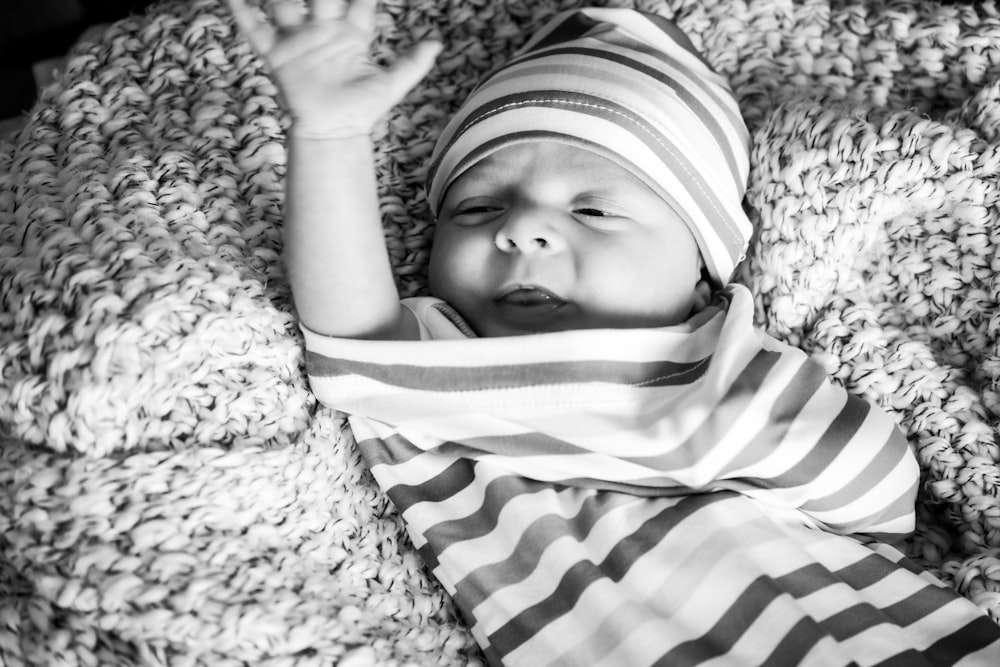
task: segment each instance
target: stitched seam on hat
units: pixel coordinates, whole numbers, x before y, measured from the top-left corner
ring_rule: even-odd
[[[467,125],[467,128],[491,116],[499,113],[507,109],[538,104],[539,102],[578,106],[604,110],[621,117],[640,129],[645,133],[650,136],[652,140],[667,151],[676,155],[676,152],[641,124],[622,112],[616,109],[592,103],[561,99],[535,99],[527,101],[511,102],[492,109]],[[737,229],[733,225],[726,214],[718,208],[713,199],[697,181],[696,179],[692,179],[698,189],[706,198],[715,212],[723,222],[725,229],[734,240],[738,248],[742,248],[743,243]],[[684,171],[688,176],[692,176],[691,172],[678,161]]]

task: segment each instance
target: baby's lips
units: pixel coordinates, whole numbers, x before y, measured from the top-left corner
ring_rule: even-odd
[[[547,289],[535,286],[530,286],[526,287],[517,287],[506,292],[496,301],[506,304],[525,307],[540,306],[557,307],[565,304],[565,300]]]
[[[529,287],[519,287],[505,292],[493,302],[501,317],[509,323],[518,326],[536,327],[559,315],[567,302],[552,292],[543,288],[533,286]]]

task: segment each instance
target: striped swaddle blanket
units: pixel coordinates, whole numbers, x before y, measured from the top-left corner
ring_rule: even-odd
[[[726,299],[679,326],[661,329],[572,331],[521,337],[476,339],[465,336],[461,320],[440,301],[420,299],[407,302],[421,320],[425,340],[409,342],[331,339],[306,331],[308,369],[314,391],[324,403],[348,413],[357,441],[377,480],[403,515],[415,546],[459,606],[491,662],[522,665],[771,664],[979,664],[1000,661],[1000,630],[977,609],[884,543],[911,531],[918,470],[906,442],[889,416],[832,384],[806,354],[778,343],[752,328],[753,301],[744,287],[730,286]]]

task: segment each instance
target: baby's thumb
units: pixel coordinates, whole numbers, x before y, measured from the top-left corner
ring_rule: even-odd
[[[441,43],[434,41],[424,41],[417,44],[411,52],[397,60],[388,70],[388,75],[397,99],[401,99],[405,95],[423,79],[432,68],[438,55],[442,49]]]

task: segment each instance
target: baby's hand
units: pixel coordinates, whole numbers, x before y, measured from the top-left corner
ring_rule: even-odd
[[[387,69],[372,62],[370,50],[374,29],[376,0],[308,0],[308,7],[294,0],[278,0],[271,5],[272,20],[268,21],[247,5],[245,0],[228,0],[235,19],[253,47],[268,64],[294,119],[294,130],[299,137],[334,138],[370,133],[374,123],[393,106],[428,73],[440,49],[440,44],[427,41],[419,43],[411,53],[401,57]]]

